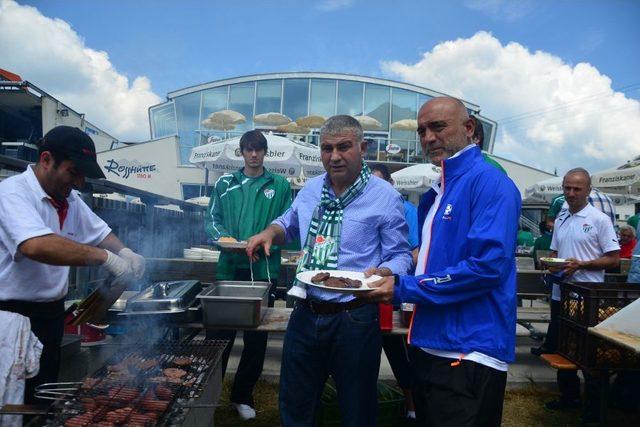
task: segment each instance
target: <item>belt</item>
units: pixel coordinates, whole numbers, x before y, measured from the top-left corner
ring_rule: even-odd
[[[313,300],[305,299],[298,302],[309,308],[312,313],[324,315],[325,314],[336,314],[345,311],[351,310],[368,304],[367,301],[356,299],[343,303],[321,301],[319,300]]]

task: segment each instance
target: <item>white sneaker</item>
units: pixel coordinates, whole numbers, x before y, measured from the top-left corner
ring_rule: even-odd
[[[255,409],[248,405],[244,404],[231,403],[236,409],[241,419],[245,421],[248,420],[256,418],[256,413]]]

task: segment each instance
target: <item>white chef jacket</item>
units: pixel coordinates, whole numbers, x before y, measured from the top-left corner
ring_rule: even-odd
[[[21,243],[29,239],[50,234],[56,234],[82,244],[96,246],[104,240],[111,231],[108,225],[94,213],[73,190],[67,200],[69,205],[66,218],[61,230],[58,214],[49,197],[39,183],[30,165],[23,173],[6,179],[0,183],[0,301],[15,300],[38,302],[49,302],[58,300],[67,295],[67,283],[69,267],[49,265],[24,257],[18,248]]]

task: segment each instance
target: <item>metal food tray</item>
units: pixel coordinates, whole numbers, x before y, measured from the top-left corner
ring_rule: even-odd
[[[202,288],[201,282],[195,280],[185,280],[181,281],[171,281],[155,283],[141,292],[137,295],[127,300],[125,314],[167,314],[187,311]]]
[[[253,282],[235,281],[219,281],[201,292],[197,297],[201,301],[203,325],[208,328],[254,328],[259,326],[268,304],[270,282]]]

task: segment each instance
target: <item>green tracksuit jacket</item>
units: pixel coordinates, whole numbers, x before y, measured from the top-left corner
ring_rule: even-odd
[[[290,186],[284,177],[270,173],[266,169],[262,177],[250,178],[244,175],[241,169],[232,173],[222,175],[214,185],[205,219],[205,228],[208,235],[215,240],[221,237],[233,237],[238,240],[245,240],[263,230],[276,218],[286,211],[292,203],[292,194]],[[222,251],[218,262],[216,276],[217,280],[233,280],[237,268],[249,269],[249,260],[246,254]],[[269,259],[269,276],[273,279],[278,278],[281,261],[280,248],[273,246]],[[253,265],[254,279],[266,280],[268,276],[266,271],[267,264],[264,255]]]

